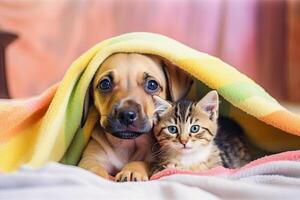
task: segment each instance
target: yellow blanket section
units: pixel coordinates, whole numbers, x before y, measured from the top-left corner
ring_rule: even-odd
[[[252,80],[221,60],[207,54],[199,52],[165,36],[151,33],[129,33],[100,42],[73,62],[60,84],[49,89],[39,96],[24,100],[0,100],[0,170],[11,171],[16,169],[23,164],[33,167],[39,167],[50,161],[59,161],[69,164],[76,164],[88,140],[97,118],[97,113],[91,110],[86,124],[81,125],[84,98],[95,73],[105,59],[115,53],[122,52],[158,55],[168,60],[198,80],[190,94],[195,98],[200,98],[207,90],[216,89],[223,98],[221,105],[221,113],[230,116],[241,124],[251,142],[262,149],[274,152],[296,149],[300,149],[300,117],[289,112]]]

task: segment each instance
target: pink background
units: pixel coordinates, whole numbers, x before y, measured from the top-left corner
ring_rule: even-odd
[[[95,44],[102,40],[122,33],[136,31],[146,31],[160,33],[169,36],[197,49],[219,57],[228,63],[234,66],[261,84],[275,97],[283,99],[292,99],[289,95],[287,55],[287,48],[284,44],[289,44],[286,39],[288,31],[282,32],[284,26],[288,28],[286,21],[278,20],[287,15],[289,4],[281,1],[237,0],[230,0],[226,1],[218,0],[205,1],[189,0],[184,1],[178,0],[84,0],[32,0],[28,1],[2,0],[0,4],[0,29],[17,33],[19,37],[8,49],[7,57],[9,89],[12,97],[23,97],[38,94],[51,85],[61,80],[65,72],[74,59]]]

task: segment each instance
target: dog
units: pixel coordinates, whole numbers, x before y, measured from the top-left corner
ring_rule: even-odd
[[[154,103],[152,96],[156,95],[171,101],[176,101],[185,96],[192,84],[192,80],[189,75],[182,71],[171,63],[163,59],[156,56],[132,53],[118,53],[110,56],[103,62],[96,73],[91,85],[93,104],[99,116],[99,122],[92,132],[91,139],[84,151],[80,161],[79,166],[92,172],[104,178],[109,179],[111,175],[115,176],[115,181],[147,181],[149,178],[149,163],[153,158],[151,149],[153,145],[153,140],[151,134],[153,125]]]

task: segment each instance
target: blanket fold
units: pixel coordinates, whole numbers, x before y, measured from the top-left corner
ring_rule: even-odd
[[[276,152],[296,149],[300,149],[300,117],[288,111],[252,80],[219,59],[204,53],[199,52],[165,36],[152,33],[129,33],[103,41],[93,47],[73,62],[60,83],[50,88],[39,96],[23,100],[0,100],[0,169],[7,171],[16,170],[22,163],[34,167],[39,167],[50,161],[61,161],[68,164],[76,164],[97,120],[97,113],[91,109],[85,124],[81,124],[82,120],[84,101],[88,88],[95,73],[105,59],[112,54],[120,52],[131,52],[156,55],[164,58],[194,77],[196,83],[189,95],[195,98],[200,98],[207,90],[216,89],[222,97],[221,114],[234,118],[244,129],[251,143],[265,150]]]

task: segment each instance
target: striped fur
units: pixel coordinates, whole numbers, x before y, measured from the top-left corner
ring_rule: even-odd
[[[159,117],[155,123],[154,130],[154,135],[157,140],[159,147],[155,157],[157,162],[153,167],[154,171],[169,167],[175,167],[180,169],[196,171],[203,171],[218,166],[222,165],[229,168],[233,168],[240,167],[250,161],[250,156],[241,136],[243,132],[241,128],[233,121],[222,117],[218,118],[218,97],[216,92],[212,91],[198,102],[191,102],[186,100],[180,101],[172,105],[161,99],[156,99],[158,107],[160,106]],[[170,127],[177,127],[177,133],[170,132]],[[199,130],[193,132],[193,127],[198,126]],[[165,107],[164,112],[160,107]]]

